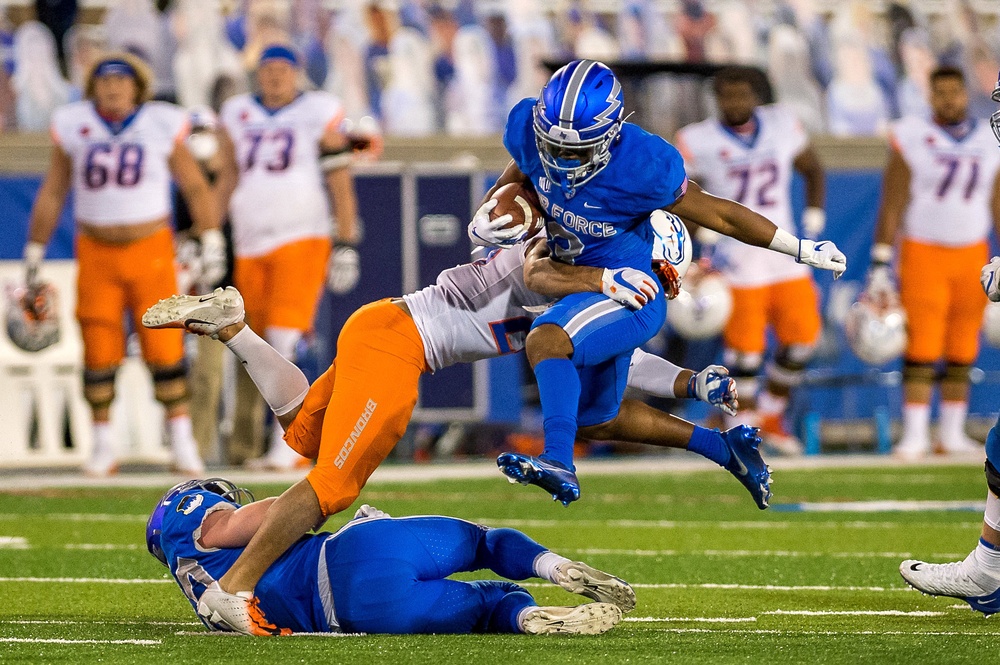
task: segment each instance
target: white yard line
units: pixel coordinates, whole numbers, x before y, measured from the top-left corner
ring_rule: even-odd
[[[783,504],[775,507],[781,512],[843,512],[864,513],[948,511],[981,512],[985,510],[985,501],[954,500],[950,501],[934,500],[871,500],[869,501],[805,502],[794,504]]]
[[[172,578],[153,579],[143,578],[93,578],[89,577],[83,578],[61,577],[0,577],[0,583],[50,583],[57,584],[70,583],[93,584],[173,584]]]
[[[973,636],[994,637],[993,633],[966,631],[926,631],[922,630],[908,631],[872,631],[868,630],[856,631],[832,631],[769,629],[733,629],[721,628],[717,629],[705,628],[659,628],[658,631],[673,633],[720,633],[740,635],[781,635],[798,636],[802,635],[819,636],[916,636],[920,637],[929,636]]]
[[[106,640],[98,639],[74,639],[52,638],[30,638],[8,637],[0,637],[0,643],[28,643],[51,644],[80,645],[84,644],[103,645],[107,644],[116,645],[156,646],[163,643],[159,640],[131,639]]]
[[[0,549],[13,549],[22,550],[29,549],[30,545],[26,538],[15,536],[0,536]]]
[[[657,617],[625,617],[622,621],[629,622],[644,623],[667,622],[725,623],[740,623],[757,622],[756,617],[667,617],[663,618]]]
[[[201,626],[201,622],[193,621],[184,622],[176,621],[143,621],[121,620],[0,620],[0,625],[8,624],[15,625],[118,625],[141,626]]]
[[[806,616],[812,617],[829,616],[889,616],[912,617],[926,617],[947,616],[949,613],[933,611],[871,610],[841,611],[780,610],[762,611],[761,615]]]
[[[918,555],[910,552],[818,552],[774,550],[655,550],[612,549],[597,548],[560,550],[577,554],[596,556],[606,555],[647,557],[670,556],[740,557],[820,558],[824,557],[849,559],[868,558],[907,559]],[[947,559],[964,558],[968,553],[933,553],[927,556],[934,558]]]
[[[894,592],[917,593],[914,589],[907,587],[855,586],[846,585],[842,586],[818,585],[762,585],[711,583],[631,583],[632,588],[645,589],[688,589],[776,591],[786,592],[803,591],[838,592]],[[550,583],[519,582],[519,586],[532,587],[551,587]]]

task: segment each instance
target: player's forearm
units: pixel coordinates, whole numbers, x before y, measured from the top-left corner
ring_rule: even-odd
[[[825,175],[823,167],[813,149],[809,147],[798,156],[794,162],[794,167],[803,177],[805,183],[806,207],[825,208]]]
[[[183,192],[184,196],[192,215],[192,227],[196,234],[200,235],[206,231],[220,228],[222,216],[217,206],[217,200],[207,182],[199,182],[189,185]]]
[[[682,368],[658,356],[636,349],[633,353],[630,363],[628,378],[628,386],[642,391],[650,395],[664,398],[687,397],[687,388],[689,380],[695,373],[691,370]]]
[[[524,270],[524,278],[526,286],[531,290],[546,297],[556,299],[575,293],[588,292],[602,293],[602,268],[568,265],[545,257],[525,262]]]
[[[736,239],[746,244],[763,247],[769,247],[777,229],[775,225],[766,218],[733,201],[715,196],[705,191],[693,181],[689,181],[688,192],[676,203],[669,210],[685,219],[716,232]]]
[[[60,192],[46,182],[40,190],[32,209],[29,223],[28,236],[29,242],[47,245],[58,222],[65,200],[65,192]]]
[[[481,201],[480,205],[492,198],[495,192],[503,186],[515,182],[528,183],[530,187],[530,179],[517,167],[516,163],[512,160],[505,169],[494,185],[489,189]]]
[[[358,241],[357,212],[357,200],[354,185],[353,176],[349,168],[343,167],[330,171],[326,174],[327,186],[331,196],[337,227],[336,242],[355,245]]]
[[[237,548],[246,546],[259,529],[276,497],[272,497],[251,503],[236,510],[218,514],[213,522],[209,522],[215,514],[209,516],[202,528],[201,544],[205,547],[214,548]]]

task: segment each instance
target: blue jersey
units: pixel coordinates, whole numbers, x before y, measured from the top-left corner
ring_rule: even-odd
[[[567,199],[560,187],[547,179],[535,142],[532,110],[537,100],[529,98],[518,103],[508,115],[504,136],[504,144],[518,167],[531,181],[549,218],[547,229],[549,247],[553,256],[567,263],[608,268],[631,267],[649,273],[653,234],[647,219],[652,211],[671,206],[685,193],[687,184],[683,160],[679,152],[665,140],[629,123],[624,123],[607,166],[589,181],[580,187],[572,198]]]
[[[330,534],[303,537],[268,569],[255,588],[255,595],[260,599],[260,608],[270,622],[297,632],[329,632],[336,629],[327,618],[333,616],[323,550]],[[204,490],[192,490],[177,497],[163,516],[161,542],[171,573],[192,605],[197,609],[197,602],[206,587],[224,576],[244,549],[220,549],[202,548],[195,542],[200,536],[202,521],[214,510],[232,509],[236,507],[218,495]],[[327,610],[321,597],[321,583],[325,591]]]

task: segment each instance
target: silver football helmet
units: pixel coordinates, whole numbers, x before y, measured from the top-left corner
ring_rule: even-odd
[[[907,319],[905,311],[895,302],[881,306],[863,297],[851,306],[845,318],[845,332],[849,345],[856,356],[867,363],[874,365],[882,365],[900,357],[905,350],[907,342]]]
[[[27,352],[38,352],[58,342],[60,338],[60,326],[58,314],[58,296],[55,287],[48,283],[42,282],[28,287],[21,285],[8,285],[6,289],[6,311],[5,315],[6,329],[8,336],[15,346]]]
[[[663,210],[655,210],[649,218],[654,234],[652,268],[663,288],[667,299],[672,300],[679,295],[684,277],[687,273],[692,261],[692,242],[686,226],[678,216]]]
[[[667,321],[677,334],[686,339],[693,340],[702,340],[711,338],[720,334],[731,316],[733,305],[732,293],[728,284],[722,275],[715,271],[703,269],[695,265],[688,270],[684,289],[679,294],[667,307]]]

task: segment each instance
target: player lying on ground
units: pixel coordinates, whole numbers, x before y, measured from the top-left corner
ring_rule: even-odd
[[[453,518],[434,516],[395,518],[363,505],[353,520],[334,534],[320,533],[302,538],[268,569],[257,586],[251,612],[256,626],[265,634],[349,632],[410,634],[417,633],[463,633],[600,634],[615,626],[635,605],[635,593],[625,581],[553,553],[516,530],[491,528]],[[249,492],[222,478],[184,482],[170,489],[159,501],[147,522],[146,539],[150,553],[167,567],[207,627],[227,631],[237,629],[199,606],[206,588],[227,571],[259,528],[275,498],[254,502]],[[469,582],[444,579],[455,573],[488,569],[502,577],[518,580],[537,577],[599,602],[569,607],[540,607],[525,589],[508,581],[484,580]],[[264,614],[285,628],[280,629],[264,618]]]
[[[800,239],[738,203],[710,195],[687,178],[683,160],[673,145],[625,120],[623,89],[611,70],[595,60],[575,60],[554,73],[537,98],[521,99],[508,114],[503,141],[512,159],[495,187],[516,183],[535,191],[547,218],[546,235],[553,258],[567,264],[649,272],[651,231],[647,219],[655,210],[669,210],[697,224],[744,242],[792,256],[801,263],[841,275],[846,268],[846,258],[832,242]],[[578,289],[562,297],[533,322],[525,350],[539,388],[545,444],[541,457],[512,452],[499,455],[497,463],[503,473],[519,483],[537,485],[566,504],[581,497],[573,463],[574,442],[579,428],[598,429],[609,425],[618,415],[625,387],[625,372],[633,350],[650,340],[663,326],[666,314],[665,297],[654,297],[640,310],[628,310],[601,294]],[[471,224],[470,237],[484,244],[499,244],[516,237],[517,232],[506,228],[501,238],[481,209]],[[496,188],[487,193],[483,205],[488,205]]]
[[[527,287],[560,289],[565,287],[602,289],[601,271],[558,264],[543,257],[544,247],[536,244],[526,257],[524,245],[441,273],[436,284],[401,299],[380,301],[363,307],[347,321],[338,340],[338,356],[329,370],[310,387],[303,374],[242,323],[243,303],[236,290],[217,291],[214,297],[178,296],[153,306],[144,318],[145,326],[185,326],[191,332],[216,336],[238,356],[286,431],[286,441],[303,456],[318,460],[308,477],[283,493],[244,555],[202,602],[211,608],[215,594],[221,599],[233,598],[228,592],[251,591],[265,570],[299,537],[327,517],[353,503],[367,479],[402,436],[415,403],[420,374],[460,362],[467,362],[521,349],[535,309],[548,301]],[[602,438],[684,448],[708,457],[703,451],[726,452],[723,464],[749,490],[760,508],[765,508],[770,497],[770,473],[756,449],[759,441],[753,428],[739,427],[722,433],[701,428],[637,402],[626,399],[619,416],[598,433]],[[728,410],[736,410],[735,386],[724,367],[711,366],[698,373],[680,369],[656,357],[639,353],[632,373],[634,386],[662,396],[693,395]],[[229,615],[229,623],[248,632],[255,630],[248,620]],[[325,418],[326,411],[348,417]]]

